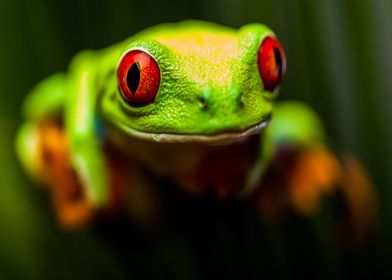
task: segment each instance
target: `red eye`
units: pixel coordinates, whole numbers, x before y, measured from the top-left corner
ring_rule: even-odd
[[[118,68],[117,77],[118,75],[118,83],[123,97],[131,106],[143,106],[154,102],[160,83],[160,72],[159,67],[154,58],[145,52],[140,50],[133,50],[124,55]]]
[[[258,66],[262,80],[263,80],[265,90],[273,92],[282,80],[285,74],[286,68],[286,58],[283,50],[281,46],[277,40],[271,37],[266,37],[263,41],[259,49],[258,54]]]

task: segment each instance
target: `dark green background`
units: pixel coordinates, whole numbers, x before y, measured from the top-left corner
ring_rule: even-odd
[[[392,171],[392,124],[392,2],[385,0],[350,1],[340,0],[219,0],[214,2],[207,0],[184,2],[178,0],[154,1],[102,1],[0,0],[0,244],[0,279],[54,279],[85,278],[120,279],[126,277],[167,279],[234,278],[245,277],[291,278],[307,274],[320,278],[342,278],[349,275],[364,278],[375,276],[392,277],[390,266],[392,253]],[[242,209],[230,207],[214,218],[204,220],[196,215],[181,218],[192,221],[184,228],[167,226],[154,233],[143,234],[132,228],[132,224],[120,225],[116,223],[91,230],[67,234],[57,228],[45,195],[36,189],[23,174],[14,156],[14,134],[21,121],[19,110],[22,99],[34,84],[49,74],[66,69],[67,64],[75,53],[86,48],[98,49],[117,42],[139,30],[163,22],[177,21],[188,18],[204,19],[237,27],[250,22],[264,22],[277,33],[286,52],[288,63],[287,75],[281,91],[280,99],[298,99],[306,101],[319,112],[334,143],[355,153],[368,167],[375,181],[379,207],[379,220],[375,236],[363,247],[350,250],[339,250],[331,241],[327,218],[321,217],[308,221],[295,218],[277,228],[266,225]],[[202,214],[208,214],[208,208]]]

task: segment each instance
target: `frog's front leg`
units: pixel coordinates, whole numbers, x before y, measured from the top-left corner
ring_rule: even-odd
[[[71,65],[69,78],[67,103],[65,110],[65,121],[70,153],[70,159],[72,166],[81,182],[83,194],[91,208],[95,209],[104,207],[107,201],[108,185],[107,170],[105,163],[101,140],[98,136],[95,130],[96,108],[97,92],[95,82],[96,74],[96,70],[94,66],[94,52],[83,52],[77,56]]]

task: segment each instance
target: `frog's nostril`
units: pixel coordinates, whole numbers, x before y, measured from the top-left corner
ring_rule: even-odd
[[[199,100],[197,100],[200,105],[200,106],[204,111],[207,107],[207,101],[205,97],[203,96],[199,96],[198,99]]]
[[[244,109],[245,105],[243,101],[241,95],[238,99],[237,97],[237,101],[238,107],[236,107],[240,110]]]
[[[235,110],[239,110],[243,109],[244,106],[243,97],[241,89],[237,88],[233,88],[230,92],[230,96],[232,101],[234,111]]]

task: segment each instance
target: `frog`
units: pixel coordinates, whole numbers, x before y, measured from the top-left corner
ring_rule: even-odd
[[[259,23],[247,24],[237,29],[213,23],[195,20],[163,24],[140,31],[119,43],[100,50],[84,50],[73,58],[66,72],[53,74],[35,86],[25,99],[22,108],[25,120],[17,134],[16,151],[23,166],[31,176],[48,185],[61,223],[69,227],[90,223],[95,213],[105,212],[114,205],[122,205],[128,189],[149,185],[148,180],[133,180],[142,177],[169,178],[183,195],[203,197],[210,194],[217,200],[235,199],[253,202],[260,211],[268,215],[279,207],[280,197],[290,197],[292,207],[307,215],[316,211],[324,194],[332,192],[341,178],[343,166],[327,146],[325,131],[318,115],[307,105],[298,101],[275,102],[287,68],[286,55],[275,33],[267,26]],[[362,180],[367,191],[366,177]],[[282,190],[277,198],[276,190]],[[281,189],[274,185],[285,185]]]

